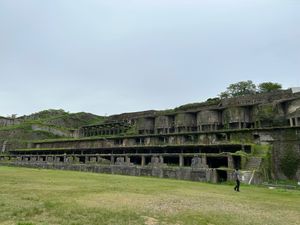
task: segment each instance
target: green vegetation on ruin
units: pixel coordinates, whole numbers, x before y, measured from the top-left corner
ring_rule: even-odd
[[[294,131],[295,127],[291,127],[281,126],[283,127],[262,128],[253,128],[233,129],[229,130],[223,129],[225,130],[207,131],[183,132],[179,133],[157,134],[146,134],[148,135],[142,134],[132,134],[106,135],[102,135],[86,137],[76,138],[68,138],[46,139],[34,140],[31,142],[36,143],[46,143],[76,141],[83,141],[96,140],[100,140],[124,138],[144,137],[148,137],[167,136],[174,136],[191,135],[211,133],[241,133],[243,136],[245,132],[257,130],[266,130],[282,129],[291,130],[290,133],[294,134],[293,129]],[[238,140],[235,143],[244,143]],[[252,143],[251,141],[247,141],[247,142]],[[229,142],[232,143],[230,142],[234,143],[234,141]]]
[[[7,141],[7,149],[21,148],[25,147],[30,140],[36,140],[57,139],[64,138],[69,135],[71,131],[85,125],[89,125],[104,122],[105,117],[98,116],[88,113],[80,112],[82,113],[69,113],[62,110],[57,110],[49,109],[51,110],[46,110],[26,116],[19,117],[15,119],[19,124],[7,126],[0,127],[0,141]],[[32,127],[34,126],[38,127],[35,129]],[[58,132],[62,132],[60,136]]]
[[[296,190],[289,190],[279,189],[271,190],[264,187],[248,186],[242,185],[240,193],[234,192],[232,185],[218,185],[203,183],[165,179],[98,174],[78,172],[17,168],[9,167],[0,167],[0,194],[1,198],[0,207],[0,224],[36,225],[41,224],[45,225],[56,224],[64,225],[99,224],[139,224],[179,224],[204,224],[257,225],[264,224],[281,225],[298,224],[300,220],[299,208],[300,200],[300,192]]]

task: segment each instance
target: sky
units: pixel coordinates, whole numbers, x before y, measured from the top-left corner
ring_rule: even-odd
[[[48,109],[63,109],[70,112],[89,112],[100,115],[109,115],[121,113],[154,109],[159,110],[172,108],[187,103],[204,101],[208,98],[215,97],[230,84],[250,79],[256,84],[268,81],[281,83],[284,88],[300,86],[300,0],[108,0],[0,0],[0,116],[15,114],[20,116]]]

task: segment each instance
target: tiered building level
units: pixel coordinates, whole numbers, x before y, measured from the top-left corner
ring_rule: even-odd
[[[295,154],[295,158],[300,156],[300,93],[292,89],[268,93],[251,95],[220,100],[215,99],[202,103],[186,105],[173,110],[161,111],[149,111],[109,116],[104,123],[82,127],[78,130],[76,138],[34,141],[25,149],[13,149],[8,156],[0,156],[3,162],[23,166],[65,169],[90,171],[95,172],[141,176],[153,176],[200,181],[217,182],[232,180],[232,169],[237,168],[241,169],[244,183],[258,183],[268,179],[283,179],[291,175],[283,169],[287,154]],[[299,166],[292,175],[293,179],[300,179],[300,171]]]

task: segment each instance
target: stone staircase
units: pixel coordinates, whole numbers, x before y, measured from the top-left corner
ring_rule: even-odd
[[[262,158],[256,157],[251,157],[248,161],[246,165],[244,170],[241,172],[242,178],[242,182],[248,184],[256,183],[255,182],[255,171],[258,171],[260,168],[262,162]]]
[[[258,170],[259,170],[262,160],[262,158],[258,157],[251,157],[248,161],[245,167],[245,170],[249,171]]]

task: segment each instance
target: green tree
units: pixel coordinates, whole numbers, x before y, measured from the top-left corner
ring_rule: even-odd
[[[219,96],[223,99],[224,98],[240,96],[251,94],[255,94],[256,92],[256,85],[250,80],[246,81],[242,81],[232,84],[231,84],[228,86],[226,91],[221,93]]]
[[[260,93],[264,93],[273,91],[280,90],[282,89],[282,85],[278,83],[269,82],[266,82],[262,83],[258,85],[258,89]]]
[[[289,179],[293,179],[297,171],[300,164],[300,158],[297,152],[295,151],[290,147],[286,149],[285,153],[281,159],[280,165],[281,169],[285,176],[289,178]]]

